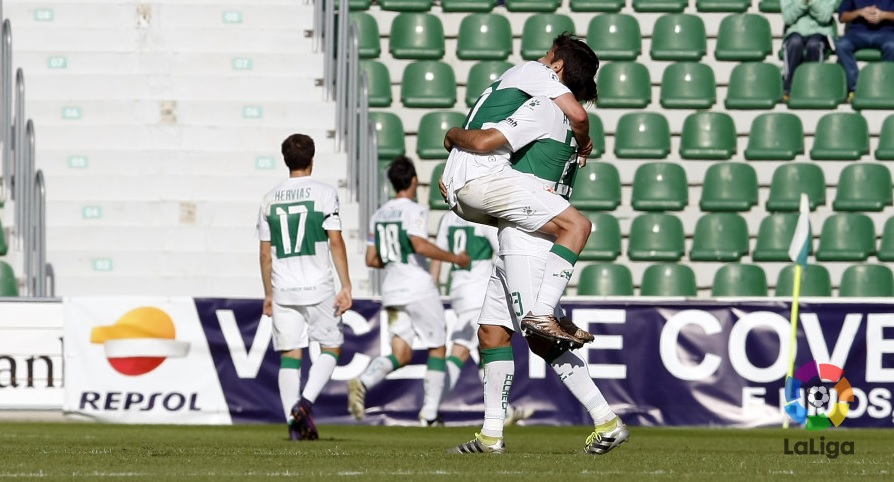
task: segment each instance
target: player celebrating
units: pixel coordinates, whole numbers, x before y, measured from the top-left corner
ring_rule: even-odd
[[[291,176],[265,195],[259,212],[257,231],[260,242],[260,265],[265,296],[263,313],[273,318],[273,348],[280,352],[279,391],[292,440],[314,440],[319,436],[312,415],[314,402],[334,371],[343,343],[343,327],[341,315],[352,306],[352,297],[345,244],[342,236],[337,192],[333,187],[310,178],[313,168],[315,145],[311,138],[302,134],[292,134],[282,143],[281,151]],[[311,365],[306,386],[301,390],[302,351],[310,341],[320,342],[321,356]],[[342,287],[336,293],[330,266],[330,254]]]

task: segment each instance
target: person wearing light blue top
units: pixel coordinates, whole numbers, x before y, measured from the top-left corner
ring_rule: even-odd
[[[836,24],[833,16],[838,0],[781,0],[781,9],[785,25],[783,45],[783,89],[786,96],[790,93],[791,84],[795,69],[804,61],[815,62],[823,62],[836,36]]]

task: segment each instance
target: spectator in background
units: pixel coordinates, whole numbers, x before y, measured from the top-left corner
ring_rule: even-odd
[[[781,0],[781,9],[785,26],[784,30],[783,51],[784,70],[783,75],[784,99],[787,103],[795,69],[804,61],[815,62],[821,62],[825,60],[826,52],[831,49],[832,43],[836,33],[836,26],[833,16],[837,0]]]
[[[857,50],[871,48],[881,50],[883,61],[894,61],[894,0],[842,0],[838,11],[840,23],[847,25],[846,33],[838,41],[836,47],[839,62],[843,67],[846,73],[848,92],[848,102],[852,100],[858,77],[858,68],[855,56]]]

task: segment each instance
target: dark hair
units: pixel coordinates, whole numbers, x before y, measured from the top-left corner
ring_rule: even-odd
[[[285,163],[291,171],[306,169],[311,165],[315,154],[315,146],[312,138],[303,134],[293,134],[284,140],[281,147],[281,150]]]
[[[390,163],[387,171],[387,175],[395,191],[398,192],[409,188],[412,182],[412,179],[416,177],[416,171],[412,161],[407,156],[398,156]]]
[[[560,60],[564,61],[563,72],[563,82],[569,89],[578,101],[595,102],[597,98],[597,90],[595,78],[599,67],[599,61],[595,52],[584,42],[568,33],[564,32],[554,39],[552,46],[554,53],[554,60]]]

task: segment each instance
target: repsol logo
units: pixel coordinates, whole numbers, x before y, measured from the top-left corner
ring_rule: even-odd
[[[176,392],[163,393],[157,392],[146,394],[138,392],[96,392],[88,391],[81,394],[79,406],[80,410],[109,411],[135,412],[140,411],[162,410],[170,412],[201,411],[198,402],[198,393],[187,394]]]

